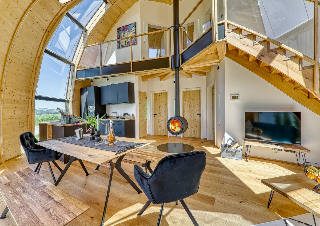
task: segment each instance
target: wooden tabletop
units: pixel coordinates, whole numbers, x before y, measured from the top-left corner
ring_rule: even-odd
[[[17,225],[34,225],[32,226],[41,225],[64,225],[72,220],[90,208],[90,207],[74,198],[63,191],[34,172],[29,167],[22,170],[0,177],[0,192],[14,219]]]
[[[104,163],[108,162],[121,156],[134,151],[143,146],[138,147],[119,154],[116,154],[116,152],[109,151],[93,148],[82,146],[72,144],[64,142],[57,140],[47,140],[49,141],[45,141],[37,143],[39,145],[52,150],[65,154],[76,157],[76,158],[96,164],[101,165]],[[135,141],[132,141],[137,139],[132,139],[131,143],[132,142],[133,142]]]
[[[300,206],[312,213],[318,217],[320,217],[320,194],[315,193],[312,189],[317,183],[309,178],[303,174],[294,174],[286,176],[273,178],[269,179],[265,179],[261,180],[262,183],[289,199]]]
[[[244,142],[245,145],[250,145],[254,146],[271,148],[284,150],[289,151],[301,152],[310,153],[310,150],[309,150],[304,147],[300,145],[295,144],[279,143],[273,143],[271,142],[269,143],[265,141],[257,140],[245,139]]]

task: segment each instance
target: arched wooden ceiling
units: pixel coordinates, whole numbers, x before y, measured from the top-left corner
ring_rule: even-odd
[[[82,0],[75,0],[63,5],[56,0],[2,0],[0,3],[0,24],[1,28],[0,41],[1,44],[0,53],[0,146],[1,152],[4,157],[3,161],[7,160],[20,154],[20,148],[19,135],[26,131],[33,131],[34,119],[34,97],[43,55],[45,48],[51,37],[66,13],[73,7],[78,4]],[[94,28],[87,40],[87,45],[104,41],[112,28],[125,12],[137,2],[137,0],[110,0],[110,6]],[[160,2],[171,4],[173,0],[161,0]]]

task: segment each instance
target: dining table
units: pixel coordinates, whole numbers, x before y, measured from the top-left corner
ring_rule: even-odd
[[[134,152],[143,147],[151,143],[145,143],[145,140],[130,139],[131,143],[136,143],[138,147],[132,148],[132,144],[129,149],[121,149],[121,151],[111,151],[99,149],[99,146],[93,147],[84,146],[78,145],[71,143],[64,142],[62,138],[57,140],[49,140],[36,143],[41,146],[58,152],[70,156],[69,160],[65,167],[62,171],[58,179],[56,180],[55,185],[57,186],[67,172],[71,165],[75,161],[79,161],[79,162],[85,173],[87,177],[89,174],[83,162],[86,161],[98,165],[97,170],[98,170],[100,166],[106,166],[110,167],[110,173],[106,198],[101,225],[103,225],[105,214],[107,208],[110,191],[111,188],[112,178],[114,171],[114,167],[119,172],[121,176],[125,178],[130,185],[139,193],[142,192],[136,184],[126,173],[121,166],[121,163],[126,154]],[[101,136],[102,140],[106,138],[105,136]]]

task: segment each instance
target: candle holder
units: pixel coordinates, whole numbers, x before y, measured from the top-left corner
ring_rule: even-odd
[[[101,142],[101,136],[100,138],[101,132],[100,130],[96,130],[95,133],[95,142]]]

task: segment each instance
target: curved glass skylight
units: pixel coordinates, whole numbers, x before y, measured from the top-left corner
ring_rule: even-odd
[[[52,37],[48,45],[47,44],[47,49],[51,50],[56,53],[72,62],[72,59],[74,55],[74,54],[80,38],[83,31],[67,17],[64,17],[59,26]]]
[[[75,18],[84,26],[86,26],[92,17],[93,16],[104,1],[102,0],[84,0],[68,12]]]

